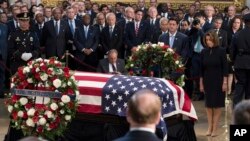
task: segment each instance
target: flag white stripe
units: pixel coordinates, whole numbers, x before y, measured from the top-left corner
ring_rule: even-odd
[[[92,81],[78,81],[78,87],[88,87],[99,88],[103,88],[106,83],[106,82]]]
[[[109,78],[113,76],[114,75],[103,74],[97,73],[93,73],[79,72],[75,72],[74,76],[87,76],[96,77],[100,77]]]
[[[94,105],[101,106],[101,97],[99,96],[83,95],[79,95],[79,104],[85,104]]]

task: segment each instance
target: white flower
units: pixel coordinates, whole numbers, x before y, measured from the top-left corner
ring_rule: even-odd
[[[133,67],[134,65],[135,64],[130,64],[130,67]]]
[[[33,79],[32,78],[28,78],[27,81],[29,83],[33,83]]]
[[[162,47],[163,45],[164,47],[164,42],[158,42],[158,45]]]
[[[66,103],[70,102],[70,97],[68,95],[64,95],[61,97],[61,101],[64,103]]]
[[[65,115],[65,120],[69,121],[70,119],[71,121],[71,115]]]
[[[35,71],[38,72],[41,70],[38,68],[37,67]]]
[[[60,113],[63,114],[66,112],[62,109],[61,111],[60,109]]]
[[[39,58],[34,61],[39,62],[40,62],[44,60],[41,58]]]
[[[75,80],[75,77],[72,75],[70,78],[70,79]]]
[[[15,108],[18,108],[19,106],[16,102],[14,105]]]
[[[46,81],[48,79],[48,75],[46,73],[42,73],[44,74],[40,75],[40,77],[42,81]]]
[[[43,66],[44,64],[45,63],[40,63],[40,66]]]
[[[24,97],[23,97],[19,99],[21,105],[26,105],[28,103],[28,99]]]
[[[26,121],[27,126],[34,127],[35,125],[32,119],[30,118],[29,117]]]
[[[40,125],[45,125],[47,121],[46,120],[46,119],[42,117],[43,118],[40,118],[38,122],[39,122]]]
[[[47,111],[46,110],[45,115],[47,115],[48,118],[53,118],[54,116],[52,112],[51,111]]]
[[[62,102],[59,103],[60,106],[64,106],[64,103]]]
[[[57,88],[59,88],[61,85],[61,80],[57,79],[56,78],[53,82],[53,85]]]
[[[19,115],[17,116],[22,118],[24,114],[23,111],[18,111],[17,115]]]
[[[175,60],[175,64],[179,64],[179,63],[178,59],[176,62]]]
[[[70,86],[72,86],[72,82],[70,81],[68,81],[67,85]]]
[[[50,106],[50,108],[54,111],[58,109],[58,105],[56,103],[52,103]]]
[[[28,110],[27,115],[30,116],[34,116],[35,112],[35,110],[36,109],[32,108]]]
[[[173,53],[174,52],[172,48],[167,48],[167,51],[171,53]]]
[[[152,47],[155,48],[156,48],[157,45],[156,44],[152,44]]]
[[[9,105],[8,106],[8,111],[11,113],[13,110],[13,106]]]
[[[75,92],[76,95],[80,95],[80,93],[78,90],[76,91]]]
[[[23,70],[24,75],[25,74],[30,72],[30,68],[28,67],[24,67]]]
[[[47,88],[50,87],[49,82],[47,80],[45,83],[45,87]]]
[[[180,68],[183,67],[183,64],[179,64],[178,68],[179,66]]]
[[[63,83],[62,86],[62,88],[65,88],[66,87],[66,83]]]

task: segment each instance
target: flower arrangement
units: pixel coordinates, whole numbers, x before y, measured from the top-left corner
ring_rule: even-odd
[[[133,53],[129,58],[127,62],[126,67],[129,71],[129,75],[134,75],[154,77],[160,77],[168,79],[173,81],[180,86],[184,86],[185,85],[184,80],[185,75],[184,74],[184,66],[182,63],[182,58],[171,48],[163,43],[160,43],[156,44],[143,44],[138,46],[136,52]]]
[[[57,137],[62,135],[66,128],[68,124],[74,117],[76,113],[77,109],[77,100],[71,97],[76,97],[79,92],[77,87],[77,83],[67,67],[63,67],[61,62],[57,61],[57,58],[43,59],[39,58],[28,62],[27,66],[19,67],[17,73],[12,77],[11,82],[11,88],[13,89],[27,91],[33,90],[37,92],[44,92],[48,94],[48,97],[42,97],[44,102],[39,104],[35,101],[40,97],[36,96],[29,96],[19,95],[16,93],[12,93],[11,97],[6,100],[6,104],[10,113],[11,123],[13,127],[17,129],[21,129],[25,135],[30,135],[42,137],[49,140],[53,140]],[[52,98],[49,94],[53,92],[60,94],[60,98]]]

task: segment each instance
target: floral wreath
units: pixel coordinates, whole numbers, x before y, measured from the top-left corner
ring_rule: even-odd
[[[61,98],[57,98],[47,97],[43,97],[43,104],[39,104],[35,103],[37,96],[29,96],[19,95],[16,93],[12,93],[11,97],[6,100],[6,104],[10,113],[11,123],[12,127],[17,129],[21,129],[25,136],[30,135],[37,136],[54,141],[55,137],[62,136],[68,124],[75,116],[77,109],[77,100],[72,98],[79,94],[78,88],[74,76],[71,75],[68,67],[63,67],[61,62],[60,62],[55,58],[45,59],[39,58],[28,62],[27,66],[19,67],[17,73],[12,77],[11,82],[11,89],[26,91],[33,90],[48,93],[55,92],[59,93]]]
[[[184,65],[182,64],[182,60],[180,56],[171,48],[163,43],[160,43],[156,44],[143,44],[138,46],[136,51],[132,54],[127,61],[126,67],[129,71],[129,75],[134,75],[154,77],[160,77],[168,79],[173,81],[180,86],[184,86],[185,85],[184,78],[185,77],[184,72]]]

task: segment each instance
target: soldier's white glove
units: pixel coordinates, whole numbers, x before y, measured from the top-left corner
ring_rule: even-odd
[[[21,57],[22,60],[27,61],[32,57],[32,54],[30,53],[23,53]]]

